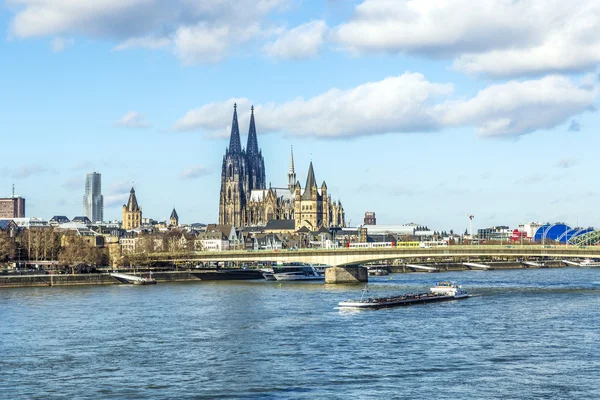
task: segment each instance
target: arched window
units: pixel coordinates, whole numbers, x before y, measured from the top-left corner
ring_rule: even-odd
[[[229,172],[228,177],[233,177],[233,166],[231,163],[229,166]]]
[[[232,197],[231,194],[231,188],[228,188],[228,193],[227,200],[230,201]]]

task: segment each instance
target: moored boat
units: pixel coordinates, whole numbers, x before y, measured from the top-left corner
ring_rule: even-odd
[[[275,280],[282,281],[312,280],[324,280],[325,276],[318,271],[316,267],[310,264],[296,263],[287,264],[278,266],[273,266],[273,276]]]

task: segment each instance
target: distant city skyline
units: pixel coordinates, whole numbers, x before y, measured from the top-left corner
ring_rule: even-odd
[[[0,186],[8,195],[14,182],[27,202],[27,215],[48,219],[55,215],[80,216],[85,173],[95,169],[102,172],[105,220],[119,220],[133,183],[145,217],[168,221],[174,204],[183,223],[218,221],[221,160],[228,141],[233,103],[239,104],[239,126],[249,126],[251,104],[256,117],[256,132],[265,160],[266,176],[275,183],[286,183],[290,148],[293,144],[298,176],[305,176],[309,162],[328,183],[328,191],[342,199],[347,223],[361,225],[366,211],[376,212],[378,225],[414,222],[438,230],[464,231],[469,225],[467,214],[475,215],[473,229],[530,222],[563,221],[571,225],[600,227],[600,216],[593,207],[600,195],[594,184],[600,164],[596,149],[600,147],[598,101],[600,94],[600,4],[592,0],[571,3],[542,0],[519,2],[450,0],[442,3],[431,0],[384,1],[374,0],[307,2],[292,0],[245,0],[208,3],[173,0],[165,13],[163,2],[103,2],[103,7],[83,7],[59,0],[10,0],[0,5],[0,52],[3,56],[0,104],[2,124],[8,146],[0,165]]]

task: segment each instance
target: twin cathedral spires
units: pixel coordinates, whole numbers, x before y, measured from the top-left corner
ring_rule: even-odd
[[[234,104],[234,109],[229,146],[223,158],[222,171],[222,179],[220,199],[219,223],[237,226],[244,226],[246,222],[245,211],[246,204],[250,201],[250,196],[253,190],[264,190],[266,186],[264,159],[258,145],[254,115],[254,107],[251,108],[251,115],[246,150],[241,145],[237,112],[237,104]]]
[[[254,107],[252,107],[246,149],[242,148],[241,144],[236,103],[234,108],[229,145],[223,158],[219,211],[219,224],[238,227],[265,224],[271,220],[277,219],[294,220],[296,230],[302,225],[315,230],[320,227],[345,226],[343,207],[340,202],[332,202],[325,183],[318,190],[311,160],[305,189],[302,196],[300,183],[296,179],[292,148],[287,188],[266,188],[264,159],[258,145],[254,114]]]

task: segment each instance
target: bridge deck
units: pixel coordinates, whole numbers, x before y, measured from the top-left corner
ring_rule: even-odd
[[[300,249],[296,251],[289,251],[285,250],[202,252],[191,252],[187,254],[167,255],[158,253],[150,256],[150,261],[203,263],[214,262],[232,262],[236,263],[257,262],[289,262],[294,261],[326,264],[334,266],[353,265],[383,260],[402,259],[437,259],[444,258],[454,260],[458,258],[499,257],[507,258],[548,257],[557,259],[572,258],[600,258],[600,246],[583,247],[569,246],[539,246],[535,245],[515,246],[488,246],[484,245],[458,246],[437,247],[435,248],[406,248],[400,247],[367,249],[353,248],[323,249]]]

